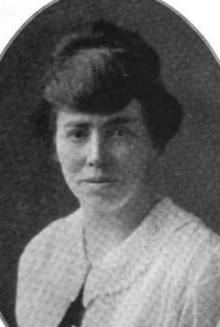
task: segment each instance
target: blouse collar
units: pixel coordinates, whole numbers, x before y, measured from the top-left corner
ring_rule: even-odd
[[[86,279],[84,283],[84,296],[83,300],[85,308],[95,297],[117,292],[129,287],[131,285],[136,281],[138,276],[144,273],[152,262],[157,256],[158,252],[162,250],[164,242],[165,242],[172,231],[184,223],[181,216],[178,220],[178,215],[174,214],[176,208],[170,199],[165,198],[155,206],[148,216],[144,219],[137,229],[118,247],[106,255],[100,263],[94,267],[90,267],[87,260],[87,272]],[[86,260],[85,249],[83,242],[83,234],[82,219],[81,221],[81,228],[77,230],[79,233],[77,238],[81,245],[78,249],[84,253],[78,256]],[[76,239],[76,235],[72,235],[73,231],[70,225],[72,221],[69,221],[67,231],[69,234],[71,240]],[[79,212],[82,216],[82,210],[79,209]],[[78,269],[76,265],[75,269]]]

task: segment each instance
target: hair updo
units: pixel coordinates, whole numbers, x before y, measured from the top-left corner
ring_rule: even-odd
[[[38,117],[38,125],[44,138],[45,144],[50,145],[55,131],[56,114],[62,105],[66,105],[72,110],[91,114],[110,115],[123,110],[134,98],[142,104],[143,119],[152,141],[153,146],[162,152],[168,142],[178,131],[183,117],[182,108],[176,99],[168,93],[160,79],[160,62],[159,57],[155,51],[138,33],[118,27],[112,23],[101,20],[97,22],[88,23],[82,27],[75,29],[73,33],[64,37],[58,44],[52,56],[52,61],[49,68],[44,77],[44,84],[43,99]]]

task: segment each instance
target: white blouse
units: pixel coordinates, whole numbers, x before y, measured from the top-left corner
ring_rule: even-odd
[[[134,232],[116,249],[110,253],[95,267],[91,268],[86,259],[83,242],[82,213],[80,209],[66,218],[59,219],[51,224],[39,234],[30,241],[21,257],[19,265],[17,289],[16,314],[19,327],[57,327],[65,314],[71,302],[75,300],[84,283],[83,304],[86,310],[82,323],[82,327],[216,327],[220,319],[220,238],[201,223],[199,219],[175,206],[170,199],[163,199],[151,212]]]

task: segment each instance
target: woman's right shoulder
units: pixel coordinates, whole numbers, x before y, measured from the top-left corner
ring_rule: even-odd
[[[51,223],[31,239],[24,249],[20,258],[19,264],[24,270],[26,265],[29,267],[33,264],[36,269],[44,263],[51,259],[51,256],[55,256],[57,252],[58,253],[62,253],[68,246],[68,230],[71,226],[71,234],[77,234],[78,226],[81,225],[81,222],[79,210],[63,218],[60,218]]]

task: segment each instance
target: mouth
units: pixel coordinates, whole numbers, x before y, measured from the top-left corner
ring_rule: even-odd
[[[85,183],[94,184],[108,184],[113,183],[116,181],[114,180],[109,178],[103,177],[96,177],[92,178],[89,178],[81,180],[81,182]]]

